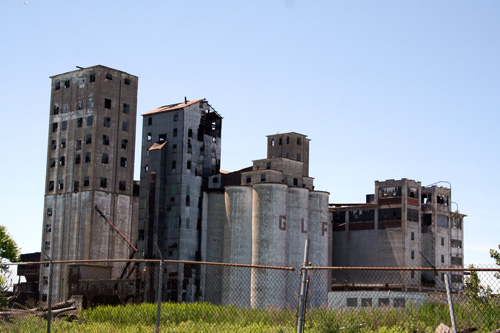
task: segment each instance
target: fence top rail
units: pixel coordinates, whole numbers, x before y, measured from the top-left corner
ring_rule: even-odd
[[[296,269],[292,267],[270,266],[262,265],[240,264],[196,261],[167,260],[153,259],[95,259],[93,260],[71,260],[49,261],[29,262],[1,263],[4,265],[20,266],[29,265],[58,264],[81,264],[88,263],[92,264],[103,263],[124,262],[139,263],[161,263],[159,262],[168,263],[182,264],[203,265],[217,266],[236,267],[240,267],[281,270],[292,271]]]
[[[500,272],[500,268],[476,268],[478,267],[470,268],[454,268],[438,267],[434,268],[428,267],[336,267],[310,266],[306,266],[301,269],[314,270],[352,270],[375,271],[444,271],[467,272],[480,272],[484,271],[493,272]]]

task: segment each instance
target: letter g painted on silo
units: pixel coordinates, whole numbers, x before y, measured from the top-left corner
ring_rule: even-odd
[[[284,215],[280,215],[279,218],[279,229],[282,230],[286,230],[286,216]]]

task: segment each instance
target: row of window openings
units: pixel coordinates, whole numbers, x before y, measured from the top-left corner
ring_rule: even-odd
[[[462,242],[459,240],[453,240],[452,238],[451,243],[451,247],[457,248],[461,248],[462,246]],[[445,246],[445,238],[443,237],[441,237],[440,242],[441,246]],[[414,232],[411,232],[411,239],[412,241],[415,240],[415,236]],[[413,260],[413,257],[412,258]]]
[[[297,145],[301,145],[302,144],[301,139],[300,137],[297,137]],[[281,136],[278,140],[278,144],[281,145],[283,144],[283,139]],[[271,146],[275,146],[275,140],[273,137],[271,140]],[[287,136],[286,139],[286,144],[290,144],[290,137]]]
[[[111,124],[111,118],[109,117],[104,117],[103,126],[107,128],[110,128]],[[88,116],[86,119],[86,126],[92,126],[93,124],[93,116]],[[76,127],[80,129],[83,125],[83,118],[78,118],[76,121]],[[128,132],[129,126],[128,122],[124,121],[122,123],[122,131],[124,131]],[[53,133],[57,132],[59,127],[59,123],[55,122],[56,123],[52,123],[52,131]],[[67,129],[67,121],[62,121],[61,124],[61,131],[66,131]]]
[[[107,182],[107,178],[105,177],[100,177],[100,182],[99,184],[101,188],[107,188],[108,183]],[[80,181],[74,181],[73,184],[73,191],[77,193],[80,189]],[[90,177],[86,176],[83,181],[83,188],[89,187],[90,185]],[[119,181],[119,190],[121,191],[125,191],[126,189],[126,181]],[[64,180],[58,180],[57,189],[59,190],[63,190],[64,188]],[[48,189],[49,191],[53,191],[55,186],[55,182],[53,181],[49,181]],[[47,216],[52,216],[52,210],[50,207],[47,212]]]
[[[81,150],[82,146],[82,140],[75,140],[75,150],[77,151]],[[102,144],[105,145],[109,145],[110,143],[110,139],[108,135],[103,135]],[[122,139],[121,142],[121,148],[126,150],[127,148],[128,150],[128,140],[126,139]],[[91,144],[92,142],[92,134],[87,134],[85,140],[85,144]],[[57,147],[57,140],[52,140],[51,143],[51,149],[56,151]],[[63,138],[60,141],[60,148],[64,149],[65,147],[66,149],[66,140],[67,139]]]
[[[111,100],[106,98],[104,101],[104,105],[105,109],[111,109],[112,105],[112,101]],[[123,103],[122,108],[123,113],[128,114],[130,111],[130,105],[127,103]],[[79,100],[76,107],[78,111],[84,109],[84,100]],[[53,114],[56,115],[60,113],[61,112],[60,107],[57,103],[53,108]],[[94,107],[94,100],[93,98],[89,98],[88,103],[88,108],[90,108]],[[62,109],[62,113],[67,113],[69,109],[69,108],[68,104],[63,104]]]
[[[296,158],[297,161],[301,161],[301,154],[299,153],[297,153]],[[285,154],[285,158],[290,158],[290,156],[289,152],[286,152]],[[281,152],[280,154],[279,152],[278,157],[283,157]],[[271,155],[271,158],[274,158],[274,155]]]
[[[109,155],[105,153],[103,153],[101,159],[101,163],[104,164],[109,164]],[[120,166],[125,168],[129,165],[128,164],[127,158],[121,156],[120,161]],[[85,158],[84,162],[87,163],[91,162],[91,153],[89,152],[85,154]],[[60,156],[59,159],[58,165],[60,166],[64,166],[65,164],[65,156]],[[76,154],[75,157],[75,164],[80,164],[81,160],[81,154]],[[56,166],[56,158],[51,158],[50,163],[50,167],[52,168]]]
[[[96,78],[95,73],[91,73],[89,76],[89,82],[94,83]],[[65,88],[69,88],[70,86],[71,80],[64,80],[63,83],[63,87]],[[113,80],[113,77],[111,73],[106,73],[105,76],[106,80],[111,81],[109,80]],[[56,81],[55,84],[55,90],[59,90],[61,87],[61,81]],[[125,78],[124,80],[124,84],[126,85],[130,85],[131,84],[131,80],[129,78]],[[79,81],[80,85],[85,83],[85,78],[80,76]]]
[[[260,181],[266,181],[266,174],[261,174],[260,177]],[[251,176],[247,176],[246,179],[246,183],[250,183],[252,182],[252,178]],[[298,186],[298,179],[296,178],[293,179],[293,184],[294,186]]]

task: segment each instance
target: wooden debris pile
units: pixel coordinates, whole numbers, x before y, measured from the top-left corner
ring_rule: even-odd
[[[9,321],[13,319],[25,317],[41,317],[47,320],[48,316],[48,306],[40,307],[28,308],[24,306],[17,303],[13,303],[11,308],[6,308],[0,309],[0,321]],[[77,318],[78,313],[78,309],[74,305],[74,300],[67,301],[58,303],[52,305],[51,312],[52,318],[56,318],[67,317],[71,321]]]

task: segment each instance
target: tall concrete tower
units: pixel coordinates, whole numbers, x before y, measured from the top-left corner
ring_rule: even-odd
[[[164,259],[193,261],[202,259],[202,230],[203,188],[207,185],[208,177],[219,173],[221,150],[221,126],[222,118],[209,104],[204,98],[163,106],[143,114],[143,122],[139,216],[138,249],[144,258],[158,258],[157,245]],[[169,276],[165,278],[164,299],[178,301],[192,301],[198,299],[202,289],[199,267],[191,267],[179,264],[176,270],[169,268]],[[154,296],[152,280],[147,280],[151,282],[147,289],[146,299]]]
[[[52,81],[48,138],[46,182],[43,223],[42,250],[54,260],[100,259],[127,258],[130,253],[129,245],[114,233],[93,207],[97,206],[110,219],[125,236],[134,239],[137,232],[133,217],[133,175],[138,77],[124,72],[98,65],[50,77]],[[67,297],[67,268],[63,265],[55,269],[53,299],[60,301]],[[48,290],[48,268],[43,267],[41,273],[41,300],[47,299]],[[117,274],[121,267],[113,266],[113,276]]]

